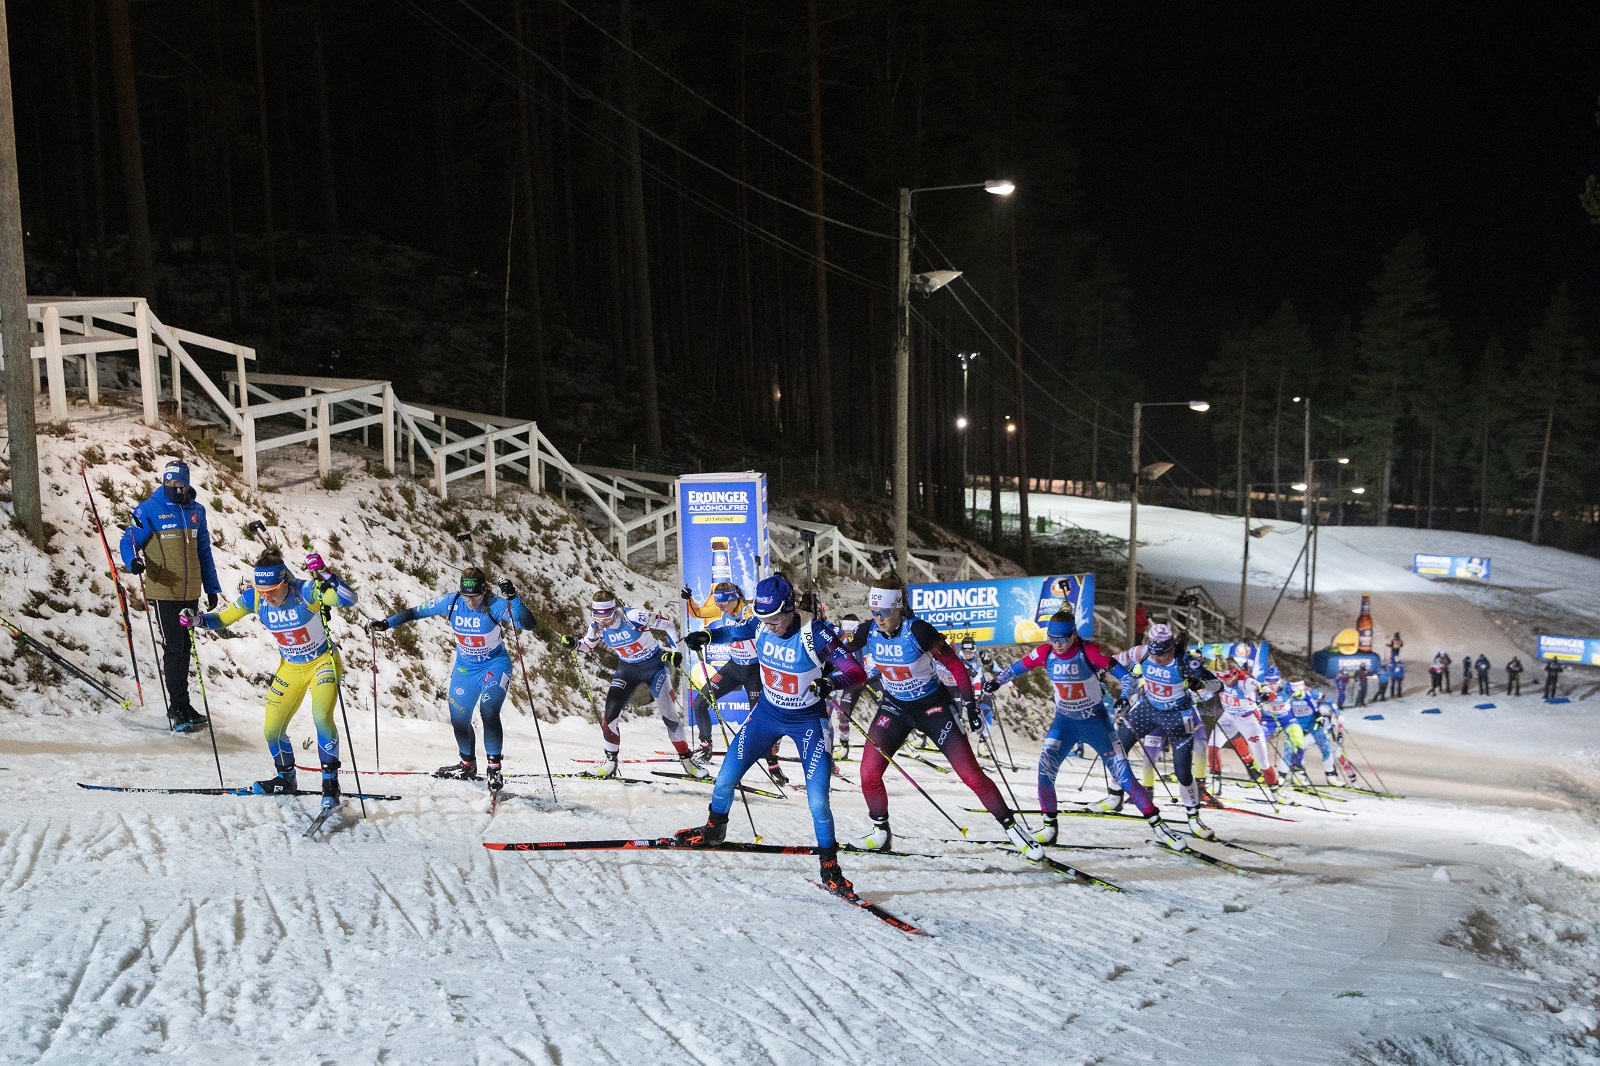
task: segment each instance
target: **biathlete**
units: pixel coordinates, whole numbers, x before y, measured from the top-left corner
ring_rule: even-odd
[[[698,735],[699,747],[694,759],[703,766],[709,763],[713,752],[712,720],[716,703],[729,693],[743,689],[752,708],[762,691],[754,640],[744,640],[716,646],[719,651],[705,653],[706,665],[714,670],[704,686],[693,686],[690,698],[691,712]],[[727,627],[740,625],[751,617],[749,607],[739,586],[731,581],[716,582],[705,602],[697,604],[692,590],[686,585],[681,591],[689,617],[701,619],[707,628],[716,625]],[[769,773],[777,770],[776,759],[769,761]],[[774,780],[783,775],[776,773]]]
[[[1127,670],[1137,664],[1142,669],[1137,693],[1131,704],[1125,699],[1119,702],[1118,740],[1125,753],[1145,737],[1159,735],[1172,745],[1174,767],[1191,834],[1202,840],[1214,839],[1216,834],[1199,819],[1200,788],[1193,772],[1193,734],[1199,726],[1199,713],[1191,693],[1210,695],[1221,687],[1214,675],[1197,660],[1179,654],[1180,644],[1169,625],[1160,622],[1149,627],[1146,642],[1121,653],[1116,660]],[[1128,783],[1130,795],[1154,831],[1156,844],[1181,851],[1187,844],[1162,821],[1147,787],[1130,773]]]
[[[476,709],[483,723],[488,789],[498,792],[503,786],[503,730],[500,714],[514,670],[502,633],[502,625],[529,632],[536,631],[537,621],[520,599],[512,582],[502,579],[498,584],[500,597],[489,591],[489,580],[482,569],[471,566],[461,573],[457,591],[396,612],[390,617],[369,622],[366,629],[375,635],[420,619],[447,615],[456,644],[449,685],[449,712],[458,747],[459,761],[438,768],[434,777],[467,780],[478,779],[473,713]]]
[[[1267,749],[1258,705],[1260,689],[1251,669],[1252,660],[1247,645],[1237,644],[1234,648],[1234,666],[1218,677],[1223,686],[1218,694],[1220,708],[1215,725],[1209,733],[1208,766],[1211,777],[1209,793],[1220,797],[1222,780],[1222,744],[1225,739],[1234,750],[1253,782],[1264,785],[1275,799],[1279,780]]]
[[[267,550],[256,560],[252,585],[220,612],[199,614],[186,610],[181,618],[186,626],[220,630],[254,613],[276,641],[281,660],[270,686],[265,707],[264,734],[277,774],[253,785],[257,794],[294,794],[297,788],[294,748],[286,729],[310,689],[322,778],[322,808],[330,809],[339,805],[340,742],[334,715],[342,666],[324,624],[329,610],[354,606],[357,593],[326,568],[316,553],[306,556],[313,577],[296,581],[277,550]]]
[[[1114,736],[1111,721],[1105,707],[1101,675],[1109,670],[1122,685],[1132,687],[1132,674],[1094,642],[1081,640],[1071,611],[1057,611],[1046,624],[1048,640],[983,684],[986,692],[992,693],[1029,671],[1043,666],[1053,689],[1055,716],[1042,742],[1038,766],[1038,796],[1044,824],[1033,836],[1041,844],[1054,843],[1057,837],[1058,807],[1056,780],[1066,751],[1083,743],[1098,753],[1106,767],[1113,785],[1107,797],[1091,808],[1110,813],[1121,809],[1130,777],[1128,763]]]
[[[653,631],[660,631],[675,646],[679,640],[673,620],[662,613],[618,604],[614,592],[600,589],[591,601],[591,626],[575,646],[588,653],[604,643],[620,659],[611,679],[602,719],[603,760],[590,776],[606,778],[618,776],[618,754],[620,750],[619,718],[635,691],[642,685],[648,689],[684,772],[698,779],[709,779],[710,774],[691,757],[684,720],[679,713],[671,675],[681,663],[681,653],[660,646]],[[571,648],[572,639],[562,636],[561,642]]]
[[[883,693],[862,754],[861,786],[874,828],[860,843],[868,850],[890,850],[893,838],[888,815],[888,797],[882,780],[889,760],[915,729],[927,736],[1027,858],[1038,860],[1044,850],[1018,824],[995,784],[983,772],[956,716],[951,693],[938,677],[937,666],[943,666],[955,680],[967,724],[976,732],[982,725],[968,671],[940,633],[930,623],[909,614],[904,601],[904,585],[891,573],[870,591],[870,621],[859,627],[845,646],[852,653],[862,652],[875,666]]]
[[[1284,691],[1281,673],[1277,667],[1269,666],[1262,673],[1257,686],[1257,704],[1263,725],[1263,739],[1269,741],[1275,733],[1282,734],[1282,768],[1278,767],[1275,761],[1269,758],[1269,765],[1273,766],[1280,779],[1288,781],[1303,756],[1304,737],[1290,704],[1289,694]]]
[[[781,737],[788,736],[798,747],[820,859],[821,882],[832,892],[846,895],[854,890],[838,864],[836,835],[830,803],[832,729],[826,699],[835,687],[859,686],[865,680],[859,664],[845,652],[836,631],[821,619],[803,621],[796,607],[794,589],[781,574],[762,579],[756,590],[753,617],[735,626],[721,626],[686,634],[685,645],[696,652],[710,645],[749,639],[755,641],[763,688],[745,723],[733,739],[718,774],[705,825],[678,831],[677,842],[689,847],[723,843],[736,788],[749,768],[771,751]]]

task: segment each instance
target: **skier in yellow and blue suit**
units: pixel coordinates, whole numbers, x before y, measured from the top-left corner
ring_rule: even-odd
[[[264,732],[277,776],[254,784],[257,794],[294,794],[296,790],[295,756],[287,728],[310,689],[322,776],[322,805],[325,810],[339,805],[339,739],[334,715],[342,667],[324,624],[324,612],[334,607],[347,608],[356,604],[356,592],[325,567],[319,555],[308,555],[308,565],[315,577],[296,580],[276,550],[263,553],[255,564],[252,586],[219,612],[196,615],[186,611],[186,624],[218,631],[251,614],[257,615],[276,641],[281,659],[266,700]]]

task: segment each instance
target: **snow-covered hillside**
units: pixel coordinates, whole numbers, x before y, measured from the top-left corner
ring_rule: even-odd
[[[76,782],[202,787],[217,780],[208,738],[167,733],[146,657],[146,708],[125,714],[42,669],[34,656],[0,640],[0,998],[0,1062],[367,1063],[1175,1063],[1594,1063],[1600,1055],[1595,943],[1600,941],[1600,790],[1552,744],[1538,760],[1485,743],[1465,750],[1425,731],[1477,737],[1527,725],[1535,704],[1484,711],[1404,699],[1359,733],[1361,749],[1404,800],[1349,794],[1272,813],[1232,785],[1225,796],[1242,810],[1207,815],[1222,836],[1259,853],[1213,847],[1243,871],[1233,874],[1149,847],[1143,822],[1064,817],[1061,859],[1125,887],[1120,894],[1084,887],[973,842],[998,835],[959,780],[912,761],[905,768],[969,834],[966,840],[899,776],[888,782],[901,856],[845,856],[857,890],[933,935],[911,938],[816,890],[812,857],[668,852],[495,853],[482,842],[657,836],[704,819],[707,788],[652,776],[650,762],[624,765],[637,784],[517,777],[492,817],[481,785],[393,773],[439,766],[455,750],[440,698],[449,651],[441,626],[415,625],[416,645],[379,640],[381,775],[376,772],[368,643],[352,619],[334,622],[352,664],[345,693],[365,790],[393,795],[316,841],[302,839],[311,800],[86,792]],[[570,631],[587,596],[602,580],[639,601],[673,597],[673,583],[628,572],[559,503],[521,491],[440,507],[419,483],[369,475],[356,455],[341,452],[342,486],[321,488],[306,457],[293,484],[254,495],[189,446],[114,413],[42,440],[54,537],[47,555],[0,530],[0,602],[7,617],[69,646],[131,694],[123,645],[76,466],[87,460],[105,513],[142,495],[167,455],[186,454],[212,516],[225,583],[242,576],[258,545],[239,536],[245,521],[261,516],[292,553],[317,548],[358,587],[369,615],[449,586],[466,556],[452,534],[471,529],[473,551],[526,588],[537,614]],[[276,656],[249,620],[235,636],[201,644],[224,778],[232,786],[266,775],[260,683]],[[523,638],[553,769],[579,773],[598,752],[599,734],[569,661],[552,644]],[[802,792],[735,807],[730,837],[806,845],[812,832]],[[507,771],[542,772],[536,735],[519,688],[507,726]],[[869,825],[852,761],[831,793],[841,835],[858,837]],[[623,757],[650,758],[667,744],[659,722],[645,717],[623,725]],[[1064,801],[1099,798],[1100,770],[1071,758],[1060,776]],[[1032,807],[1034,746],[1011,734],[1018,770],[1003,773],[1022,806]],[[310,737],[308,709],[291,735]]]

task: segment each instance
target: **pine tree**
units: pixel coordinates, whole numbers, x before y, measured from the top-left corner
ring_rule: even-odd
[[[1437,400],[1443,379],[1443,355],[1452,333],[1439,308],[1422,234],[1410,232],[1385,256],[1381,270],[1371,283],[1373,298],[1363,311],[1358,333],[1349,422],[1359,476],[1378,483],[1378,505],[1374,524],[1387,525],[1392,498],[1394,460],[1398,457],[1404,423],[1425,405]]]
[[[1536,544],[1540,542],[1541,525],[1547,499],[1559,510],[1562,503],[1582,499],[1591,479],[1588,458],[1595,435],[1591,429],[1596,406],[1590,348],[1566,283],[1559,285],[1530,334],[1529,350],[1522,371],[1523,394],[1533,399],[1523,421],[1538,429],[1539,457],[1535,485],[1531,540]]]

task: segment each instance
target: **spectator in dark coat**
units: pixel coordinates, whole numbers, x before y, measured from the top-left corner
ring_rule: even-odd
[[[1513,695],[1520,696],[1520,676],[1524,669],[1519,657],[1514,656],[1506,665],[1507,683],[1507,696]]]
[[[1558,694],[1558,685],[1559,677],[1565,667],[1561,660],[1547,660],[1545,667],[1546,674],[1543,699],[1554,699]]]
[[[1405,668],[1403,663],[1397,660],[1390,665],[1390,674],[1391,698],[1396,699],[1402,698],[1403,681],[1405,676]]]
[[[1488,696],[1491,692],[1489,681],[1490,662],[1485,654],[1480,654],[1474,662],[1474,667],[1477,677],[1480,696]]]

